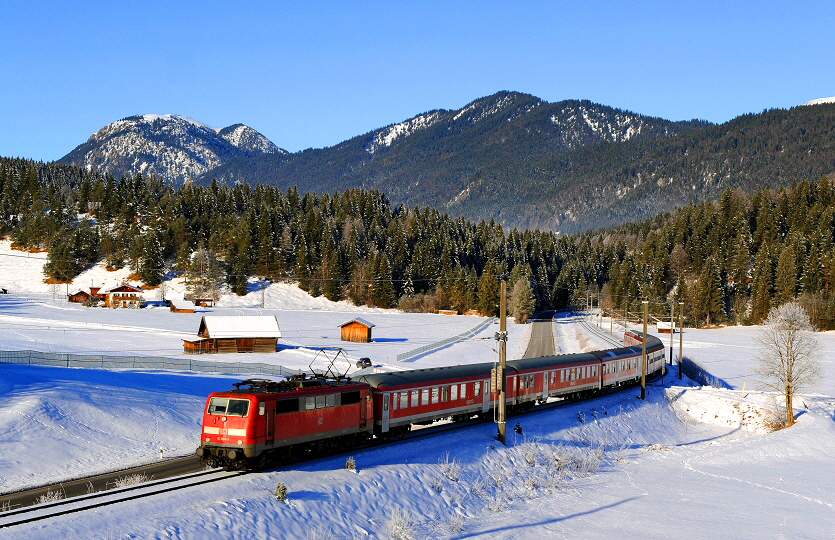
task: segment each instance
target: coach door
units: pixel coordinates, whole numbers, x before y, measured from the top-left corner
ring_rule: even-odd
[[[274,431],[275,409],[275,401],[271,402],[261,402],[261,405],[266,405],[266,444],[274,444]]]
[[[370,398],[367,394],[366,390],[361,391],[360,406],[360,427],[365,429],[367,422],[367,413],[368,403]]]
[[[382,396],[382,413],[381,424],[382,422],[381,430],[384,434],[389,431],[390,414],[390,394],[386,391]]]
[[[483,389],[482,394],[483,398],[483,405],[482,412],[484,413],[488,412],[490,408],[490,404],[491,382],[490,380],[482,381]]]

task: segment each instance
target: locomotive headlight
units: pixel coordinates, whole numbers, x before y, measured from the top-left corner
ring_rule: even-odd
[[[227,417],[225,416],[224,416],[220,419],[224,422],[228,421],[227,420]]]
[[[241,440],[239,440],[238,439],[237,444],[241,445],[243,441]]]
[[[210,438],[208,436],[205,440],[205,442],[210,442]]]

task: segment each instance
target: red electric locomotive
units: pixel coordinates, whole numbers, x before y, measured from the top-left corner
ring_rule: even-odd
[[[371,389],[369,385],[342,380],[311,379],[301,375],[280,382],[264,379],[251,379],[234,384],[234,390],[209,394],[204,411],[201,441],[196,453],[204,464],[232,469],[258,468],[275,459],[287,459],[306,452],[324,451],[333,448],[347,448],[369,440],[374,430],[371,403]]]

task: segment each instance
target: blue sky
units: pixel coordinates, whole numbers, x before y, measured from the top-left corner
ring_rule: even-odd
[[[133,114],[183,114],[217,128],[243,122],[289,151],[326,146],[435,108],[455,109],[502,89],[529,93],[550,102],[579,98],[670,120],[701,118],[720,123],[744,113],[794,106],[815,98],[835,96],[835,56],[833,52],[834,2],[762,2],[581,2],[495,1],[279,2],[154,1],[132,2],[51,2],[4,0],[0,14],[0,155],[49,161],[60,158],[106,124]]]

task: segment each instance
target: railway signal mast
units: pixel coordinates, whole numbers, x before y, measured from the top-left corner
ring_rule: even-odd
[[[497,375],[499,396],[498,409],[498,440],[504,445],[506,445],[506,379],[505,375],[506,369],[506,345],[507,341],[506,318],[506,280],[502,275],[500,287],[500,328],[494,337],[498,341],[499,349],[499,366]]]
[[[645,400],[646,398],[646,385],[647,363],[646,343],[647,339],[647,336],[648,300],[642,301],[643,307],[643,326],[641,372],[641,390],[640,399]]]

